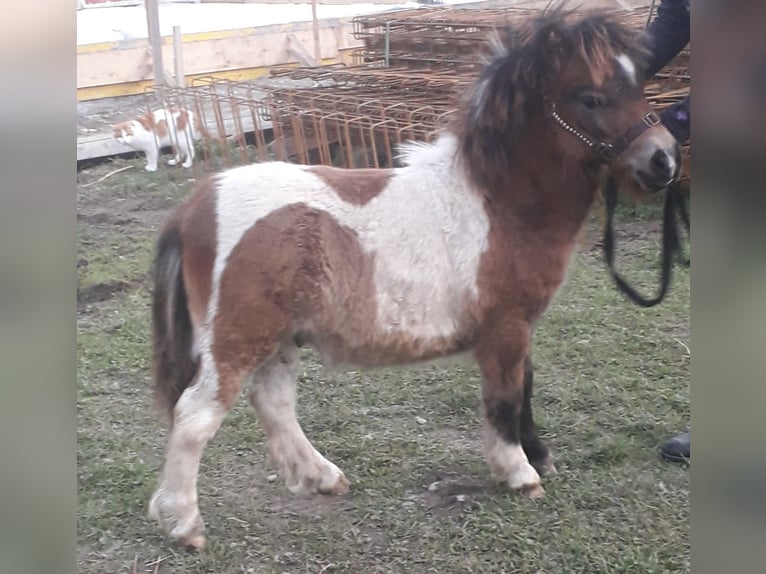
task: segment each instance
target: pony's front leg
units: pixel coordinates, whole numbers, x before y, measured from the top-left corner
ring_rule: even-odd
[[[543,476],[556,473],[556,469],[549,449],[538,436],[537,428],[533,416],[531,402],[533,394],[533,367],[531,359],[526,357],[524,367],[524,396],[521,414],[520,430],[522,446],[531,465]]]
[[[544,494],[539,475],[528,459],[522,444],[522,413],[524,402],[524,384],[525,364],[530,330],[525,326],[505,325],[477,347],[476,356],[483,375],[483,394],[485,438],[485,456],[493,478],[526,497],[535,498]]]

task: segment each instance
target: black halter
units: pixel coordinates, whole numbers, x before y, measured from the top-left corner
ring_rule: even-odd
[[[670,180],[666,189],[663,219],[660,288],[657,296],[651,299],[642,296],[617,273],[614,267],[614,238],[613,221],[617,198],[617,185],[615,179],[610,175],[607,180],[605,190],[606,220],[603,243],[604,254],[608,269],[617,286],[629,299],[643,307],[651,307],[662,301],[667,292],[671,279],[674,256],[681,254],[682,250],[679,238],[677,217],[680,216],[688,235],[690,235],[690,220],[678,182]],[[555,104],[551,103],[550,114],[556,123],[579,139],[590,148],[606,163],[613,161],[638,137],[646,130],[659,124],[661,120],[654,112],[647,113],[638,124],[634,125],[612,143],[603,142],[590,137],[567,123],[558,113]],[[686,266],[690,266],[690,260],[680,257],[681,263]]]
[[[564,120],[558,113],[556,105],[550,102],[550,112],[551,116],[559,125],[579,139],[589,147],[607,163],[617,158],[630,144],[634,140],[641,135],[644,131],[661,123],[659,116],[655,112],[650,112],[645,115],[640,122],[630,128],[621,136],[612,143],[603,142],[590,137],[581,131],[576,129]]]

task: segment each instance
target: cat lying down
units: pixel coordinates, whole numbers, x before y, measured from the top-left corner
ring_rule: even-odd
[[[174,158],[168,160],[167,164],[172,166],[180,163],[185,168],[191,167],[195,156],[194,143],[207,133],[199,117],[194,111],[179,107],[170,107],[151,111],[132,120],[113,125],[113,136],[119,143],[124,144],[138,151],[143,151],[147,159],[145,170],[151,172],[156,171],[160,148],[170,146],[175,152]]]

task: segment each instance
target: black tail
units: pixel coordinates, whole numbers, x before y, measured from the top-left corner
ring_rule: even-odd
[[[184,390],[188,387],[195,375],[198,368],[199,361],[192,356],[193,331],[187,305],[187,297],[182,274],[182,241],[177,219],[169,224],[161,234],[157,243],[153,269],[152,319],[153,335],[153,353],[152,364],[155,397],[158,403],[168,414],[172,423],[174,407]]]

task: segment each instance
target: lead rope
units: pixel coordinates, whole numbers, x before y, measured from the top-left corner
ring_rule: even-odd
[[[681,264],[688,267],[691,261],[683,258],[681,245],[679,239],[678,228],[677,211],[690,237],[690,229],[689,218],[678,182],[672,184],[666,191],[663,216],[660,288],[658,295],[651,299],[642,296],[617,273],[614,267],[614,241],[613,218],[617,200],[617,186],[614,178],[608,177],[605,192],[606,218],[603,246],[606,261],[609,272],[620,290],[636,303],[643,307],[651,307],[662,301],[667,292],[671,279],[674,255],[679,255]]]

